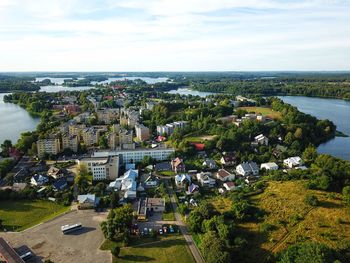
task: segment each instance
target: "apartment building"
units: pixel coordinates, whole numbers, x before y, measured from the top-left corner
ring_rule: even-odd
[[[86,128],[82,130],[82,135],[83,141],[86,146],[92,146],[98,143],[100,136],[101,133],[107,131],[107,126],[91,126],[93,127]]]
[[[41,139],[37,141],[37,152],[39,157],[42,157],[46,154],[44,153],[48,154],[57,155],[61,150],[60,141],[58,137],[52,137],[54,138]]]
[[[105,109],[97,110],[96,113],[97,117],[100,122],[104,122],[106,124],[110,124],[118,120],[120,115],[120,110],[117,108],[111,108],[109,109]]]
[[[136,136],[140,141],[144,141],[149,140],[150,136],[150,132],[149,128],[141,124],[136,124],[138,125],[135,125]]]
[[[119,177],[118,176],[120,163],[119,165],[119,157],[117,154],[116,156],[100,157],[96,157],[84,158],[80,160],[77,160],[78,165],[82,164],[86,165],[88,171],[92,173],[93,179],[94,180],[114,180]]]
[[[176,128],[183,128],[185,127],[187,122],[185,121],[179,121],[171,123],[165,125],[157,126],[157,134],[160,135],[167,134],[168,136],[172,134]]]
[[[62,149],[69,149],[73,151],[73,152],[77,152],[78,151],[78,147],[79,143],[78,137],[77,135],[73,135],[71,136],[68,134],[63,134],[62,137]]]

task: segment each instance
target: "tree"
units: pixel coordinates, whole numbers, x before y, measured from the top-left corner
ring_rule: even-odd
[[[308,196],[307,194],[304,200],[305,203],[311,206],[316,206],[320,203],[319,202],[318,198],[314,195],[312,195],[308,194]]]
[[[110,200],[110,207],[113,209],[117,207],[118,206],[119,198],[118,193],[114,191],[111,193]]]
[[[350,206],[350,186],[345,186],[342,191],[343,196],[343,200]]]
[[[322,244],[310,242],[305,243],[301,243],[293,245],[289,247],[278,256],[278,263],[301,263],[305,262],[312,263],[332,263],[337,260],[340,260],[336,252],[330,248]]]
[[[231,259],[229,253],[225,251],[225,248],[223,243],[221,239],[218,238],[217,234],[213,231],[209,231],[204,234],[201,238],[201,242],[199,246],[206,263],[227,263],[231,262]]]
[[[306,164],[310,165],[311,164],[315,161],[318,155],[316,148],[314,146],[310,145],[305,149],[303,153],[302,158]]]
[[[116,257],[118,257],[120,252],[120,247],[119,246],[115,246],[111,251],[112,254]]]
[[[106,137],[107,136],[101,136],[99,139],[99,147],[102,149],[107,149],[108,147],[108,141]]]
[[[9,153],[9,148],[13,147],[12,146],[12,144],[11,140],[5,140],[1,145],[2,155],[5,157],[7,157]]]

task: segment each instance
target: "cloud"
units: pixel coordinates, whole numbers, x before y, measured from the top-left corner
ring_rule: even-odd
[[[328,69],[349,69],[350,48],[349,5],[348,1],[314,0],[301,1],[251,0],[147,0],[107,0],[103,1],[91,0],[52,0],[48,1],[0,0],[0,70],[145,70],[249,70]]]

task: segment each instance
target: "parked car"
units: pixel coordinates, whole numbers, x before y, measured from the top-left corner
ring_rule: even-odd
[[[159,230],[159,234],[162,235],[163,233],[163,231],[161,227]]]

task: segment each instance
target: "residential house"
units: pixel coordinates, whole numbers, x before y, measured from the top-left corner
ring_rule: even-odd
[[[171,171],[172,169],[171,163],[169,162],[160,162],[162,163],[157,163],[155,166],[155,171],[159,172],[164,171]]]
[[[67,182],[65,178],[61,178],[59,179],[52,184],[54,190],[57,191],[61,191],[67,188],[68,186]]]
[[[219,169],[217,173],[216,172],[216,177],[217,179],[222,181],[224,182],[228,181],[232,181],[235,180],[235,174],[231,173],[228,171],[224,169]]]
[[[58,179],[64,176],[65,172],[63,171],[64,170],[53,166],[51,166],[47,172],[47,175],[55,179]]]
[[[179,175],[175,175],[175,184],[178,188],[182,188],[183,187],[187,184],[190,184],[191,182],[191,177],[187,174],[177,174]]]
[[[171,162],[172,169],[175,173],[184,172],[185,172],[186,168],[184,163],[183,160],[178,157],[174,159]]]
[[[78,195],[77,199],[79,204],[78,205],[78,209],[86,209],[93,208],[97,206],[99,202],[99,198],[94,195],[96,194],[86,194],[84,195]]]
[[[269,139],[265,136],[262,134],[259,135],[255,137],[254,138],[254,144],[257,145],[265,145],[267,146],[269,142]]]
[[[36,186],[40,186],[44,185],[49,182],[49,181],[48,177],[43,175],[37,174],[31,177],[31,185]]]
[[[236,168],[236,172],[241,175],[244,176],[252,175],[257,176],[259,173],[259,169],[258,165],[254,162],[243,162],[243,163],[237,166]]]
[[[223,185],[224,188],[228,191],[235,190],[236,188],[236,186],[234,182],[225,182]]]
[[[284,160],[283,163],[286,166],[290,168],[293,168],[299,166],[303,164],[303,160],[298,156],[294,156],[296,157],[291,157]]]
[[[197,173],[196,177],[199,184],[204,187],[208,187],[210,188],[215,186],[216,182],[216,180],[211,177],[211,173],[207,172],[200,172],[202,173]]]
[[[199,191],[199,186],[195,184],[191,183],[188,187],[187,192],[186,192],[188,195],[193,194],[194,194],[194,193]]]
[[[260,169],[271,170],[278,170],[278,168],[279,168],[277,164],[273,162],[268,162],[270,163],[265,163],[261,164]]]
[[[202,164],[203,166],[204,167],[208,169],[212,170],[217,168],[216,162],[214,160],[210,159],[207,158]]]
[[[227,152],[227,153],[225,152],[220,160],[220,163],[224,166],[235,166],[237,161],[237,159],[234,152]]]

